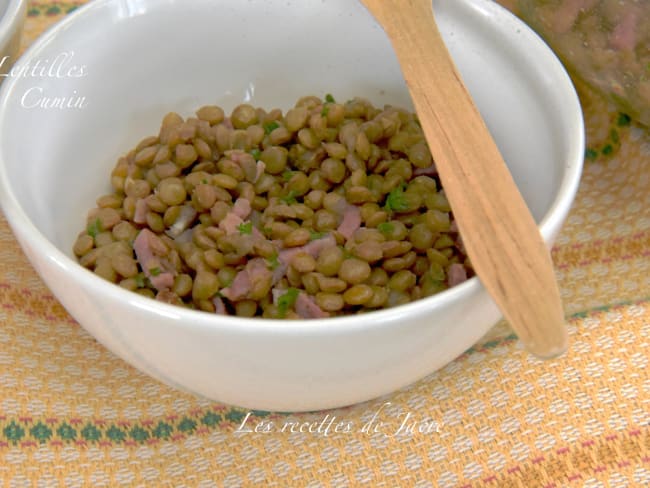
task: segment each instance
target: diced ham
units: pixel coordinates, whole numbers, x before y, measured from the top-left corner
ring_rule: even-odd
[[[255,177],[252,183],[256,183],[263,174],[265,170],[266,166],[264,162],[262,161],[257,161],[256,164],[256,172]]]
[[[219,222],[219,228],[228,234],[232,234],[233,233],[238,232],[238,227],[244,222],[241,218],[232,211],[227,213],[225,217]]]
[[[259,177],[258,173],[259,169],[259,165],[252,154],[239,149],[227,150],[224,155],[240,166],[244,174],[246,181],[253,183],[255,183]]]
[[[175,238],[182,234],[185,230],[189,228],[196,218],[198,212],[190,205],[182,205],[180,213],[176,221],[172,225],[165,233],[170,237]]]
[[[148,207],[147,203],[145,199],[137,199],[135,206],[135,211],[133,220],[135,223],[142,224],[146,223],[146,216],[148,211]]]
[[[313,240],[302,246],[282,250],[279,254],[279,260],[282,265],[288,266],[295,255],[299,253],[306,253],[317,259],[321,251],[330,247],[336,246],[336,239],[330,234],[329,234],[321,238]]]
[[[330,316],[330,314],[322,310],[315,302],[313,298],[304,292],[300,292],[296,300],[295,305],[295,309],[297,314],[302,318],[326,318]]]
[[[272,271],[269,267],[269,263],[264,258],[255,258],[249,261],[243,270],[238,272],[230,286],[221,290],[221,294],[226,298],[233,301],[239,300],[247,297],[250,292],[253,285],[257,280],[270,280],[271,284],[275,285],[285,276],[288,266],[295,254],[302,252],[308,253],[316,259],[322,250],[329,247],[336,246],[336,239],[331,235],[326,236],[312,241],[303,246],[281,250],[278,255],[278,262],[276,267]],[[257,231],[260,238],[264,238],[261,233]],[[252,237],[255,238],[255,229],[254,227]]]
[[[615,27],[610,36],[609,40],[612,47],[621,51],[631,51],[635,49],[637,34],[637,22],[638,14],[634,9],[626,12],[625,16],[622,19]]]
[[[174,282],[174,275],[172,271],[165,270],[163,273],[163,265],[159,257],[154,254],[152,247],[151,240],[156,235],[147,229],[142,229],[134,241],[133,246],[137,260],[145,275],[156,289],[160,291],[172,287]],[[151,274],[153,270],[157,270],[155,274]]]
[[[549,25],[558,33],[567,33],[575,23],[580,13],[588,10],[593,7],[597,0],[565,0],[554,10],[553,20]]]
[[[218,314],[223,315],[227,315],[227,312],[226,307],[221,297],[217,296],[215,296],[212,300],[213,303],[215,307],[215,313]]]
[[[155,299],[162,302],[175,305],[182,305],[182,300],[173,292],[167,289],[163,289],[157,293]]]
[[[176,237],[174,238],[174,242],[177,244],[182,244],[190,242],[192,242],[193,238],[193,228],[189,228],[184,231]]]
[[[413,171],[413,175],[414,177],[421,176],[434,176],[438,174],[438,172],[435,164],[434,162],[431,166],[424,168],[415,168]]]
[[[248,272],[245,269],[237,273],[231,284],[227,287],[222,289],[220,293],[226,298],[232,301],[239,300],[247,296],[251,288],[251,284]]]
[[[345,209],[343,213],[343,219],[341,223],[337,228],[338,232],[342,234],[346,239],[350,239],[356,230],[360,227],[362,219],[360,210],[357,206],[348,204]]]
[[[250,214],[252,209],[249,200],[242,198],[238,198],[234,204],[231,211],[227,213],[225,217],[219,222],[219,227],[228,234],[239,232],[239,227]]]
[[[251,206],[251,202],[244,198],[238,198],[234,203],[232,210],[232,212],[243,220],[246,220],[250,214],[252,209]]]
[[[221,290],[221,294],[226,298],[232,301],[240,300],[248,297],[253,288],[254,284],[262,280],[267,280],[272,281],[273,273],[269,270],[265,259],[261,258],[256,258],[251,260],[246,264],[245,268],[237,273],[232,283],[227,287]]]
[[[448,283],[449,287],[455,286],[467,280],[467,274],[465,269],[463,265],[458,263],[454,263],[449,266],[448,272]]]

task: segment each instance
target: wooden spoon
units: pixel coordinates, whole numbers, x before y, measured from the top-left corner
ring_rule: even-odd
[[[463,241],[476,273],[528,351],[542,358],[556,357],[566,351],[568,340],[562,305],[550,255],[535,223],[505,164],[501,155],[459,74],[439,32],[433,14],[431,0],[360,0],[385,30],[393,45],[447,196],[462,234]]]

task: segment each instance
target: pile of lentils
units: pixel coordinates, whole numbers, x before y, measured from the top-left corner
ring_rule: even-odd
[[[390,106],[379,109],[360,97],[338,104],[331,95],[302,97],[286,114],[279,109],[268,111],[245,104],[237,106],[228,117],[219,106],[204,106],[186,120],[176,113],[167,113],[156,136],[147,137],[125,156],[120,157],[111,175],[112,193],[97,198],[97,207],[89,212],[86,229],[78,235],[73,250],[81,265],[121,287],[164,302],[215,313],[248,317],[285,318],[320,318],[383,309],[426,297],[458,284],[474,274],[467,257],[417,117],[406,110]]]

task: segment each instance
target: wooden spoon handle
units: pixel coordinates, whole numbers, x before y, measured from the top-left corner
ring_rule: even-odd
[[[385,30],[393,45],[447,196],[458,224],[469,257],[478,276],[527,349],[538,357],[549,358],[562,354],[567,348],[568,340],[562,305],[550,255],[535,223],[502,157],[458,72],[435,23],[431,0],[361,0]]]

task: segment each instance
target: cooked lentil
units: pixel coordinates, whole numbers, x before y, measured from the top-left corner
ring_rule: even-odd
[[[145,138],[134,149],[119,159],[111,175],[112,193],[99,197],[72,249],[82,265],[108,280],[144,296],[213,313],[276,318],[318,318],[362,312],[394,306],[434,294],[467,279],[473,273],[417,118],[405,110],[389,106],[379,109],[360,97],[338,104],[330,94],[324,100],[306,96],[284,115],[276,109],[269,112],[243,103],[227,116],[220,106],[203,106],[189,119],[172,112],[164,117],[158,135]]]

